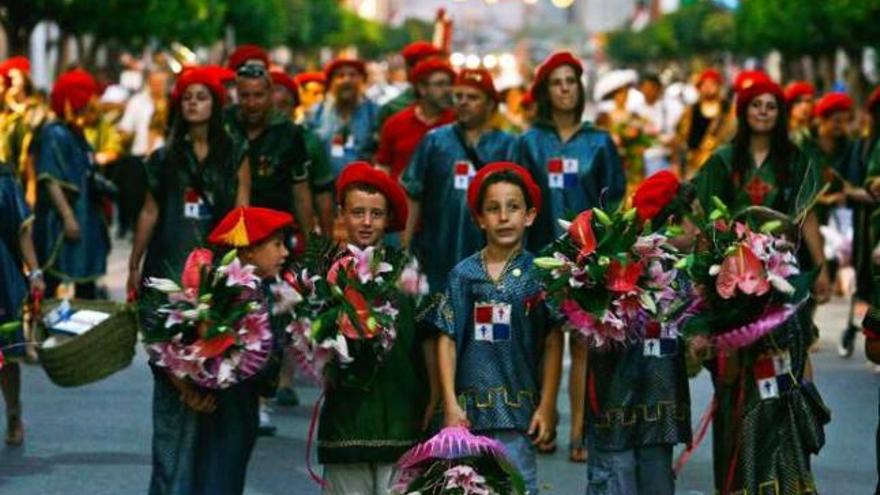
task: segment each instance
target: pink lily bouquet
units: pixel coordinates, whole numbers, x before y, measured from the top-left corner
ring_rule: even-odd
[[[571,222],[559,221],[567,232],[548,246],[535,263],[544,280],[546,295],[565,318],[567,327],[585,338],[591,347],[599,350],[629,345],[643,339],[648,321],[664,324],[680,317],[684,312],[685,298],[677,297],[683,290],[676,264],[680,258],[678,251],[670,244],[668,232],[652,232],[649,222],[644,223],[638,219],[635,209],[620,210],[610,215],[598,208],[582,212]]]
[[[267,362],[274,344],[267,307],[260,290],[260,278],[254,273],[255,267],[243,264],[234,249],[227,253],[215,268],[211,250],[199,248],[191,252],[186,260],[180,284],[170,279],[148,278],[145,286],[162,294],[166,302],[159,307],[160,323],[145,331],[144,340],[147,352],[157,366],[164,368],[177,377],[211,389],[225,389],[258,373]]]
[[[391,493],[395,495],[492,495],[525,494],[525,486],[521,475],[507,458],[503,445],[496,440],[473,434],[463,427],[446,427],[433,437],[407,451],[397,463],[392,480]]]
[[[399,251],[387,248],[368,247],[364,249],[350,245],[324,253],[322,263],[307,263],[298,273],[288,272],[284,274],[282,283],[272,288],[276,298],[275,312],[291,318],[286,328],[291,348],[301,369],[314,380],[361,388],[369,386],[379,366],[396,341],[398,318],[404,304],[409,312],[414,304],[406,298],[417,298],[427,293],[427,282],[416,261]]]
[[[715,196],[707,225],[703,230],[703,241],[695,252],[682,260],[680,266],[686,269],[695,284],[701,309],[700,314],[688,322],[684,330],[690,337],[701,336],[709,338],[713,345],[723,350],[731,350],[750,345],[792,317],[808,297],[811,275],[801,272],[796,255],[796,248],[791,235],[785,233],[786,221],[780,220],[781,214],[765,208],[751,208],[746,216],[753,218],[771,217],[754,229],[751,224],[757,223],[732,217],[726,205]]]

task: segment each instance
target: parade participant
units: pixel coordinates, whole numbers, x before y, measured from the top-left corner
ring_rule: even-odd
[[[95,168],[91,148],[83,137],[81,127],[83,115],[89,111],[88,106],[94,104],[97,86],[92,76],[83,70],[75,69],[61,75],[54,84],[51,95],[52,110],[60,119],[43,126],[39,139],[39,149],[36,167],[39,182],[34,229],[34,240],[40,265],[46,273],[47,294],[52,298],[60,282],[74,282],[76,286],[76,297],[87,299],[96,297],[95,280],[105,274],[110,244],[92,178]]]
[[[615,70],[603,75],[596,84],[594,91],[597,100],[608,105],[596,118],[596,126],[610,134],[616,146],[623,166],[627,187],[627,192],[631,193],[634,189],[645,178],[645,166],[644,151],[648,143],[654,139],[646,134],[647,123],[637,114],[631,110],[627,102],[633,85],[637,80],[637,73],[632,70]]]
[[[325,92],[326,81],[323,72],[305,72],[295,76],[294,81],[298,88],[299,103],[296,108],[295,113],[295,123],[305,123],[309,118],[311,113],[316,106],[323,101]]]
[[[157,366],[153,366],[155,381],[153,404],[153,466],[149,495],[238,495],[243,494],[248,463],[257,438],[259,392],[266,377],[261,373],[222,390],[206,390],[177,377]],[[267,281],[275,279],[285,262],[287,255],[284,229],[291,225],[292,217],[287,213],[259,207],[240,207],[229,212],[208,236],[208,241],[216,246],[237,249],[238,258],[245,264],[254,266],[256,275],[265,283],[261,295],[268,294]]]
[[[483,69],[464,69],[459,74],[454,87],[453,97],[456,122],[432,130],[423,138],[400,180],[408,194],[410,214],[403,237],[404,246],[409,247],[422,259],[431,259],[425,267],[431,293],[444,291],[449,272],[457,263],[480,249],[485,243],[476,226],[470,221],[466,198],[468,187],[477,171],[487,163],[506,159],[510,155],[515,137],[491,126],[492,117],[497,110],[499,97],[489,72]],[[419,223],[422,228],[413,238]]]
[[[829,419],[828,412],[811,380],[808,350],[815,338],[810,305],[803,305],[797,313],[761,340],[708,362],[715,386],[716,409],[714,418],[713,457],[716,491],[723,493],[760,493],[763,487],[772,486],[780,494],[815,493],[816,489],[809,461],[810,455],[816,455],[824,442],[823,426]],[[719,197],[734,215],[749,206],[766,206],[787,215],[800,230],[800,235],[807,248],[810,264],[800,266],[803,271],[814,269],[819,271],[812,290],[817,303],[828,301],[830,286],[816,214],[811,207],[820,186],[819,172],[814,161],[789,140],[783,91],[776,83],[763,82],[742,91],[737,100],[738,129],[732,143],[717,149],[694,180],[700,205],[707,211],[713,208],[713,197]],[[755,368],[769,357],[783,359],[790,370],[791,387],[775,395],[758,389]]]
[[[675,493],[675,482],[672,461],[673,448],[678,444],[691,442],[690,399],[683,338],[674,338],[674,349],[651,351],[651,342],[589,353],[588,370],[590,406],[586,408],[586,418],[589,455],[587,470],[587,495],[671,495]],[[650,221],[654,232],[671,225],[687,225],[684,216],[693,199],[693,188],[688,184],[681,184],[671,171],[662,171],[647,178],[633,194],[632,202],[642,222]],[[683,250],[689,249],[686,234],[677,239],[670,239],[670,243],[680,245]],[[646,329],[649,325],[661,325],[659,321],[645,322]],[[679,329],[669,329],[674,336]]]
[[[646,133],[656,136],[655,142],[644,152],[645,164],[645,175],[651,175],[660,170],[668,169],[670,160],[670,148],[674,142],[676,125],[684,109],[679,101],[665,97],[663,85],[658,75],[653,74],[646,74],[641,77],[639,88],[644,97],[644,103],[635,107],[634,112],[646,122]]]
[[[311,119],[311,126],[321,139],[328,154],[334,177],[338,177],[345,165],[353,161],[361,160],[370,161],[376,150],[378,134],[377,121],[378,108],[375,103],[365,97],[363,93],[367,74],[365,62],[357,59],[336,59],[326,66],[324,73],[328,86],[328,93],[325,99],[317,106]]]
[[[799,146],[803,145],[805,141],[809,140],[812,133],[812,121],[815,102],[816,91],[814,86],[810,83],[805,81],[793,81],[786,86],[784,92],[787,106],[789,110],[789,121],[790,133],[792,141]]]
[[[242,65],[249,64],[257,64],[268,70],[270,64],[268,52],[261,46],[251,44],[239,45],[230,55],[227,64],[228,70],[237,71]]]
[[[556,398],[560,379],[563,341],[562,334],[552,321],[541,296],[542,286],[533,269],[533,255],[523,249],[525,229],[532,224],[541,205],[541,191],[524,168],[508,162],[497,162],[486,165],[478,172],[468,189],[468,206],[486,237],[486,247],[457,264],[450,274],[444,297],[427,320],[441,331],[437,346],[445,426],[464,426],[479,434],[497,439],[504,445],[509,459],[524,477],[528,494],[538,493],[535,446],[552,438],[555,430]]]
[[[30,61],[24,57],[13,57],[0,63],[0,73],[5,91],[0,92],[0,104],[3,110],[0,114],[0,160],[12,166],[12,172],[22,185],[27,202],[32,206],[36,200],[37,181],[31,147],[48,114],[47,108],[35,97],[33,84],[30,78]]]
[[[24,194],[9,165],[0,162],[0,229],[0,279],[4,288],[0,293],[0,326],[22,320],[22,306],[29,293],[40,294],[45,290],[42,272],[39,268],[32,238],[33,218],[25,201]],[[25,355],[24,331],[20,327],[15,331],[0,335],[0,354],[5,362],[0,363],[0,385],[5,403],[7,423],[5,437],[5,444],[15,446],[21,445],[25,439],[20,398],[21,374],[19,362]],[[22,267],[27,267],[27,277],[22,272]]]
[[[446,62],[440,59],[429,59],[421,62],[409,73],[415,94],[415,102],[387,119],[381,130],[379,145],[375,161],[379,167],[390,173],[395,180],[402,174],[423,137],[431,129],[453,122],[456,118],[451,108],[451,89],[456,75],[454,69]]]
[[[392,116],[413,104],[418,98],[415,89],[414,69],[422,61],[433,58],[441,58],[445,55],[442,50],[431,43],[426,41],[416,41],[408,45],[402,50],[401,54],[404,59],[407,75],[411,85],[400,94],[384,105],[379,109],[378,118],[378,125],[380,129],[384,126],[385,122]]]
[[[862,325],[864,330],[865,340],[865,352],[867,359],[876,365],[880,365],[880,311],[878,311],[878,300],[875,293],[872,300],[873,304],[866,314]],[[875,442],[875,447],[876,467],[878,480],[875,495],[880,493],[880,425],[878,425]],[[880,260],[874,260],[872,264],[872,272],[876,270],[876,266]]]
[[[251,188],[249,204],[294,213],[297,223],[306,237],[311,233],[314,219],[313,206],[306,168],[308,157],[302,130],[288,117],[276,110],[273,105],[271,76],[266,68],[259,64],[245,64],[237,69],[236,86],[239,103],[227,107],[224,113],[226,128],[233,140],[235,161],[241,165],[245,156],[250,166]]]
[[[433,348],[423,344],[416,332],[414,300],[400,292],[394,304],[399,313],[396,322],[396,339],[392,348],[384,358],[371,384],[365,388],[341,386],[327,389],[321,412],[318,436],[318,458],[324,466],[325,494],[352,494],[377,495],[386,493],[395,461],[405,452],[423,438],[423,426],[428,404],[428,382],[424,360],[435,358],[427,353]],[[395,249],[383,245],[385,234],[402,230],[406,222],[408,210],[405,193],[399,184],[383,172],[364,162],[348,164],[338,179],[336,188],[339,214],[345,229],[347,242],[361,250],[372,247],[383,250]]]
[[[194,67],[177,79],[172,95],[172,113],[171,130],[166,146],[156,151],[147,162],[146,200],[139,216],[129,261],[128,294],[139,292],[142,277],[176,278],[181,272],[185,260],[191,250],[204,245],[206,236],[222,217],[235,206],[248,204],[250,192],[250,164],[236,164],[232,151],[233,143],[224,130],[222,109],[227,97],[225,90],[208,70]]]
[[[694,176],[717,147],[727,142],[735,130],[734,116],[727,101],[723,98],[722,91],[724,80],[720,72],[714,69],[706,69],[699,75],[696,85],[699,91],[699,100],[694,104],[686,108],[677,126],[677,140],[673,166],[681,177],[690,178]]]

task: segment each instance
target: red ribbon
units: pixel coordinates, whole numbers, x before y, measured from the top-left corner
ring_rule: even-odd
[[[680,455],[675,465],[674,470],[676,474],[679,474],[695,451],[701,444],[707,434],[709,425],[712,423],[717,407],[717,402],[716,397],[713,393],[712,399],[704,412],[697,430],[697,434],[688,447]]]
[[[313,409],[307,437],[307,444],[305,453],[307,470],[310,476],[322,489],[325,488],[326,484],[325,480],[318,475],[313,469],[311,463],[310,455],[312,448],[313,439],[318,420],[318,416],[320,411],[320,405],[322,404],[325,394],[323,389],[315,403]]]

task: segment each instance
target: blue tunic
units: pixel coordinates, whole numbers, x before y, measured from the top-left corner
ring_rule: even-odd
[[[512,429],[524,432],[528,430],[530,419],[540,401],[540,364],[545,336],[549,327],[550,313],[541,299],[542,286],[533,269],[533,254],[521,252],[513,256],[496,284],[489,277],[480,251],[460,262],[450,274],[446,293],[437,306],[426,317],[427,321],[455,340],[457,353],[456,392],[474,431]]]
[[[625,175],[615,146],[609,134],[585,122],[568,141],[562,142],[555,128],[548,124],[537,122],[520,137],[515,147],[513,160],[529,170],[542,190],[543,205],[534,224],[528,233],[527,245],[530,250],[537,252],[562,233],[557,220],[573,216],[589,208],[600,206],[600,200],[610,207],[621,200],[625,192]]]
[[[34,242],[40,264],[46,272],[67,281],[85,282],[100,278],[106,271],[106,262],[110,244],[100,206],[93,196],[92,177],[95,171],[92,149],[83,136],[62,123],[54,122],[43,127],[40,137],[39,153],[36,165],[39,183],[34,232]],[[46,185],[49,180],[57,183],[65,194],[80,227],[80,238],[75,241],[65,239],[63,221],[51,198]]]
[[[370,161],[378,146],[378,134],[379,130],[377,126],[378,106],[371,100],[364,98],[353,112],[347,123],[343,122],[337,114],[331,101],[326,100],[317,106],[310,122],[311,127],[319,137],[324,145],[330,163],[334,178],[338,177],[345,166],[350,162],[360,160]]]
[[[410,197],[421,203],[421,230],[416,233],[413,242],[413,250],[419,259],[426,260],[425,270],[432,293],[443,292],[450,270],[460,261],[483,247],[485,243],[484,236],[473,220],[467,204],[467,188],[476,171],[475,165],[471,163],[462,142],[456,135],[458,124],[454,123],[439,127],[427,133],[417,149],[408,167],[401,178],[401,182]],[[493,130],[482,134],[475,148],[476,154],[484,164],[509,159],[515,139],[511,134],[498,130]]]
[[[0,283],[3,287],[0,291],[0,323],[19,320],[23,304],[27,296],[27,285],[22,273],[22,262],[19,245],[19,233],[32,219],[20,186],[8,165],[0,163]],[[23,343],[23,334],[20,328],[16,333],[4,335],[0,334],[0,347]],[[24,348],[20,346],[7,349],[4,353],[17,356],[23,354]]]

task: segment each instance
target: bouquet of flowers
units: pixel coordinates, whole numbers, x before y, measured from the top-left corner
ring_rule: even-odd
[[[392,481],[391,493],[397,495],[419,494],[424,495],[492,495],[525,494],[525,487],[522,477],[506,457],[503,445],[496,440],[471,434],[465,427],[446,427],[429,440],[414,447],[404,454],[398,462]]]
[[[614,345],[626,345],[644,339],[645,322],[670,323],[686,316],[687,300],[678,295],[686,289],[680,287],[681,278],[676,267],[680,254],[667,242],[672,231],[652,232],[649,221],[644,223],[637,218],[635,209],[621,210],[609,215],[599,208],[582,212],[571,223],[561,222],[567,233],[552,243],[535,262],[545,282],[547,296],[566,319],[566,325],[584,337],[593,348],[604,349]]]
[[[217,267],[213,267],[213,254],[209,249],[193,250],[186,260],[180,283],[167,279],[147,278],[146,286],[163,294],[166,300],[158,310],[161,324],[145,331],[146,350],[157,365],[167,369],[176,377],[189,380],[200,386],[212,389],[225,389],[258,373],[265,366],[274,345],[268,311],[260,293],[260,280],[254,273],[255,267],[242,264],[234,249],[225,255]]]
[[[800,271],[796,254],[796,246],[792,241],[794,234],[784,232],[788,221],[784,215],[764,207],[750,207],[738,218],[733,218],[725,204],[715,196],[708,224],[703,230],[704,238],[700,249],[682,260],[680,267],[685,268],[696,285],[701,309],[700,314],[689,321],[685,328],[687,335],[708,337],[714,345],[725,351],[750,345],[789,319],[808,298],[811,276]],[[747,217],[761,223],[757,229],[741,218]]]
[[[416,262],[401,252],[384,248],[368,247],[364,249],[349,245],[342,248],[332,247],[321,249],[321,256],[306,256],[306,265],[296,273],[288,272],[283,275],[283,282],[272,289],[277,298],[276,313],[289,315],[291,321],[286,330],[291,339],[291,348],[301,368],[316,381],[325,380],[347,386],[364,387],[369,385],[379,365],[395,343],[401,296],[420,296],[427,293],[427,283]]]
[[[619,151],[625,170],[628,183],[633,186],[639,183],[645,176],[645,164],[644,151],[654,145],[657,139],[657,133],[648,127],[647,121],[637,116],[633,117],[612,126],[611,133]]]

